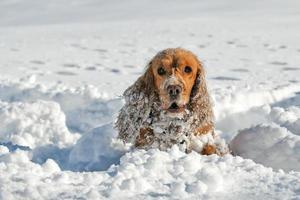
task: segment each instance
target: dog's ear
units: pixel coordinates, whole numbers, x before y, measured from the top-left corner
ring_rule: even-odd
[[[144,74],[141,78],[142,78],[142,82],[143,88],[140,89],[144,90],[145,94],[148,96],[152,95],[153,94],[155,89],[154,82],[154,75],[152,69],[152,62],[151,60],[147,66],[146,72]]]
[[[205,78],[205,73],[204,68],[201,62],[197,59],[198,63],[197,72],[196,78],[191,92],[191,96],[190,97],[191,101],[194,100],[200,96],[207,93]]]
[[[212,103],[208,91],[206,84],[205,77],[205,73],[204,68],[201,62],[199,60],[198,62],[198,67],[197,76],[195,80],[194,86],[193,86],[190,98],[190,102],[188,106],[190,110],[192,115],[196,116],[197,122],[195,123],[196,127],[200,127],[198,125],[209,124],[213,126],[214,116],[212,108]]]

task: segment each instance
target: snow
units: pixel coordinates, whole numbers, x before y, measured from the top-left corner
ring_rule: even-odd
[[[148,1],[128,0],[98,1],[94,0],[82,1],[76,0],[66,1],[2,0],[0,7],[0,199],[121,199],[236,199],[300,199],[300,82],[299,2],[292,0],[241,1],[237,0],[211,1]],[[233,155],[219,156],[202,156],[194,152],[185,155],[177,145],[165,152],[157,149],[143,150],[133,149],[116,139],[117,132],[113,127],[118,112],[124,103],[121,94],[144,72],[144,67],[151,57],[164,48],[179,46],[191,50],[203,61],[206,69],[209,92],[213,98],[217,133],[230,144]]]
[[[158,197],[165,198],[231,198],[241,198],[246,195],[249,199],[254,199],[259,195],[265,199],[271,199],[275,194],[277,199],[281,199],[287,197],[292,198],[296,198],[299,185],[300,174],[295,172],[285,173],[283,171],[275,172],[271,168],[267,168],[257,164],[250,160],[239,157],[234,157],[229,155],[224,157],[212,156],[200,156],[196,153],[186,154],[180,151],[176,146],[167,152],[161,151],[154,149],[148,151],[140,150],[133,151],[126,154],[120,159],[120,164],[111,166],[107,171],[78,173],[67,171],[61,171],[56,163],[50,159],[41,165],[30,162],[30,157],[27,152],[21,151],[14,152],[1,157],[0,174],[2,183],[0,189],[2,198],[9,199],[21,199],[25,196],[29,199],[72,199],[76,198],[91,199],[100,199],[104,198],[117,199],[121,197],[125,198],[154,199]],[[4,161],[7,165],[2,165]]]
[[[299,171],[300,169],[299,161],[300,159],[299,151],[300,145],[300,137],[290,132],[285,128],[283,128],[275,124],[265,125],[267,124],[263,124],[251,128],[242,130],[234,139],[231,143],[233,153],[237,154],[245,158],[249,158],[265,165],[266,166],[270,166],[276,169],[292,170]]]
[[[9,149],[7,147],[0,145],[0,155],[5,155],[3,154],[9,153]]]
[[[69,156],[69,164],[73,170],[85,170],[89,171],[93,170],[104,170],[108,169],[111,165],[119,162],[120,157],[124,155],[126,151],[128,151],[129,147],[124,146],[122,142],[116,139],[117,135],[116,131],[113,129],[113,125],[111,123],[94,129],[89,133],[84,134],[77,143],[72,149]]]
[[[60,83],[56,83],[50,86],[47,86],[43,84],[32,81],[32,77],[36,77],[34,75],[24,78],[11,81],[6,79],[0,82],[0,94],[1,100],[11,102],[31,102],[39,99],[58,103],[60,107],[66,116],[66,123],[69,128],[80,133],[89,131],[92,128],[98,125],[109,123],[113,118],[115,113],[120,109],[122,102],[120,98],[108,99],[105,93],[101,92],[94,85],[88,85],[73,87],[68,87]]]
[[[71,134],[66,126],[65,120],[65,116],[57,103],[53,102],[37,101],[38,102],[26,103],[18,102],[14,103],[0,102],[0,118],[1,122],[0,129],[1,129],[0,140],[5,143],[10,142],[17,145],[26,146],[32,148],[39,146],[50,144],[55,145],[60,147],[64,147],[70,145],[74,145],[76,141],[80,135],[75,133]]]

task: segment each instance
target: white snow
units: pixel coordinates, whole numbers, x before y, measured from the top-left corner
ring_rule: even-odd
[[[292,170],[299,171],[300,167],[299,163],[300,157],[299,151],[300,147],[300,137],[291,133],[285,128],[283,128],[275,124],[268,125],[264,124],[247,129],[241,131],[234,139],[231,143],[233,153],[237,154],[245,158],[249,158],[265,165],[270,166],[276,169]]]
[[[182,1],[113,0],[109,1],[47,0],[1,0],[0,5],[0,194],[1,199],[172,199],[300,199],[300,50],[299,1],[264,0]],[[209,90],[214,102],[217,133],[228,142],[234,155],[218,156],[202,156],[194,152],[185,155],[177,145],[166,151],[151,149],[147,151],[134,149],[117,140],[113,124],[124,100],[119,95],[143,73],[144,67],[151,57],[164,48],[179,46],[191,50],[202,60],[206,68]]]
[[[0,130],[1,130],[0,137],[1,142],[7,143],[10,142],[17,145],[26,146],[33,148],[44,145],[50,144],[55,145],[60,147],[64,147],[70,145],[74,145],[76,141],[79,137],[79,134],[69,132],[65,122],[65,116],[57,103],[53,102],[37,101],[38,102],[26,103],[18,102],[14,103],[0,102],[0,121],[1,119]]]
[[[186,154],[181,151],[176,146],[169,151],[165,152],[153,149],[148,151],[138,150],[128,153],[121,158],[119,165],[110,167],[107,171],[78,173],[67,171],[61,171],[57,165],[53,160],[48,160],[42,165],[31,162],[28,153],[23,151],[17,151],[0,157],[1,183],[0,187],[1,195],[3,199],[41,199],[72,199],[76,198],[91,199],[101,199],[105,198],[116,199],[120,198],[155,199],[158,197],[165,199],[190,198],[220,198],[239,199],[246,197],[249,199],[255,199],[258,195],[264,199],[270,199],[276,197],[276,199],[289,198],[297,198],[297,190],[300,185],[299,181],[300,173],[285,173],[282,171],[276,172],[269,168],[256,164],[252,161],[238,157],[234,157],[229,155],[224,157],[212,156],[200,156],[196,153]]]
[[[7,147],[0,145],[0,155],[2,155],[8,153],[9,153],[9,149]]]
[[[68,127],[75,131],[82,132],[87,132],[92,128],[99,125],[108,123],[114,118],[114,114],[119,110],[122,104],[121,99],[117,98],[111,99],[106,97],[106,93],[100,91],[94,85],[87,85],[75,87],[68,87],[59,83],[53,83],[50,87],[43,84],[32,81],[32,76],[27,77],[15,80],[7,80],[7,79],[0,81],[0,97],[2,101],[15,102],[30,102],[35,101],[38,99],[49,101],[53,101],[59,103],[60,107],[66,116],[66,123]]]
[[[119,162],[121,156],[125,154],[129,147],[124,146],[122,141],[116,139],[117,135],[116,131],[113,128],[113,124],[110,123],[101,127],[93,129],[90,133],[83,135],[77,143],[72,149],[69,156],[69,163],[70,167],[74,170],[104,170],[109,168],[113,164]]]

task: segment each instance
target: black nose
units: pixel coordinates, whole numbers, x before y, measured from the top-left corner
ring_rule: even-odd
[[[167,88],[168,93],[171,98],[177,98],[179,94],[180,94],[182,90],[181,86],[177,85],[169,85]]]

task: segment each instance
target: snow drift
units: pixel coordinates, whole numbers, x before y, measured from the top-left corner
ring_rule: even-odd
[[[300,170],[300,154],[298,153],[300,148],[300,137],[288,131],[287,129],[274,124],[266,125],[268,124],[263,124],[247,129],[243,130],[235,137],[231,143],[232,152],[245,158],[249,158],[257,162],[274,168],[275,169],[293,170],[298,171]]]
[[[0,130],[1,130],[0,137],[1,142],[7,143],[10,142],[17,145],[26,146],[30,148],[34,148],[38,146],[50,144],[55,145],[59,147],[64,147],[74,145],[76,141],[81,135],[74,133],[70,133],[67,128],[65,122],[65,115],[61,110],[58,104],[54,102],[38,101],[36,102],[28,103],[24,103],[18,102],[14,103],[0,102],[0,121],[1,119]]]
[[[296,172],[273,171],[273,168],[268,168],[237,156],[227,155],[221,158],[215,155],[207,156],[202,156],[194,152],[187,154],[181,152],[177,146],[165,152],[154,149],[148,151],[140,150],[132,150],[116,139],[116,133],[111,123],[93,129],[78,139],[79,134],[68,131],[66,119],[59,105],[53,97],[51,101],[38,101],[29,103],[27,89],[23,88],[18,93],[19,99],[25,99],[25,104],[18,101],[1,103],[2,130],[1,141],[10,142],[16,145],[29,146],[29,149],[24,150],[18,146],[13,149],[6,143],[0,144],[0,179],[2,183],[0,187],[1,198],[10,199],[21,199],[25,196],[29,199],[74,198],[95,199],[108,198],[115,199],[121,196],[125,198],[140,198],[153,199],[159,197],[163,199],[176,198],[220,198],[224,197],[233,199],[248,198],[256,198],[258,193],[262,198],[296,198],[298,194],[300,173]],[[234,153],[276,169],[299,170],[299,158],[297,154],[299,147],[299,136],[291,132],[298,124],[300,109],[293,107],[286,109],[276,107],[262,106],[264,111],[260,121],[267,121],[275,123],[270,125],[259,125],[242,131],[232,140],[231,147]],[[261,113],[261,109],[256,108],[249,111]],[[75,98],[79,98],[82,94],[75,94]],[[98,97],[94,97],[89,101],[95,101]],[[81,110],[91,109],[83,106]],[[106,100],[108,105],[112,100]],[[69,185],[73,185],[71,191]]]
[[[201,156],[194,152],[190,154],[186,154],[182,152],[175,146],[171,150],[164,152],[157,150],[143,151],[145,150],[136,150],[126,154],[121,159],[119,165],[113,165],[106,171],[99,172],[79,173],[68,171],[61,171],[56,162],[50,159],[41,165],[31,162],[29,153],[24,151],[17,151],[13,153],[6,153],[0,157],[0,178],[1,182],[0,189],[1,198],[8,199],[24,199],[24,195],[28,199],[72,199],[76,198],[91,199],[98,199],[109,198],[114,199],[123,198],[154,199],[159,198],[163,199],[192,198],[210,198],[214,199],[219,198],[241,199],[242,198],[255,199],[258,195],[264,199],[270,199],[274,197],[278,199],[287,198],[296,198],[299,187],[300,173],[284,173],[283,171],[275,172],[273,170],[254,163],[253,161],[231,156],[219,157],[215,155],[211,156]]]

